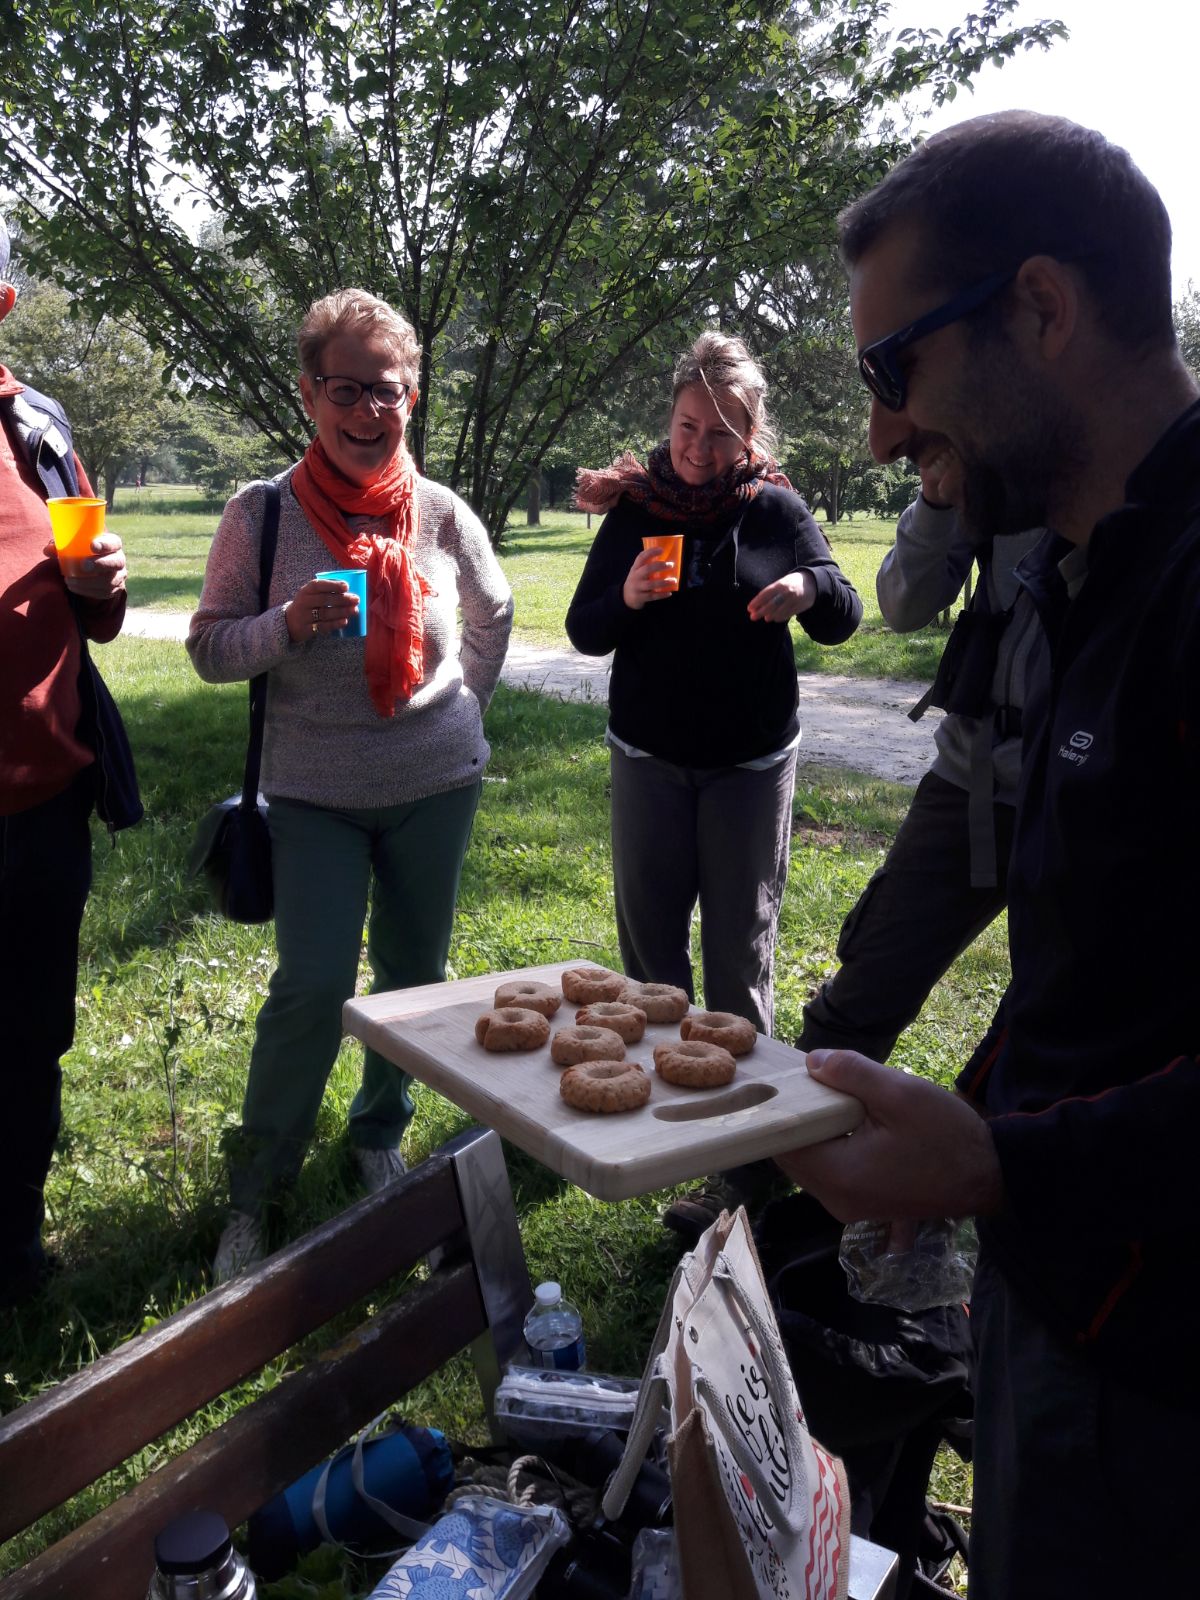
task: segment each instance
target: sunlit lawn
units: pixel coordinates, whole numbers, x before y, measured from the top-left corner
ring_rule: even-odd
[[[119,490],[109,524],[125,541],[129,554],[131,603],[137,607],[191,611],[198,602],[207,552],[219,515],[195,490],[156,485],[140,491]],[[814,644],[794,628],[796,664],[803,671],[930,680],[945,643],[945,628],[934,625],[905,636],[894,635],[884,624],[875,598],[875,574],[895,535],[890,521],[855,517],[828,530],[835,556],[863,599],[864,615],[859,629],[848,642],[832,649]],[[562,622],[600,520],[578,512],[545,511],[540,527],[528,528],[522,512],[509,523],[499,557],[515,595],[515,636],[522,641],[561,648],[567,644]]]
[[[274,960],[274,928],[232,925],[211,914],[202,887],[184,876],[184,859],[198,816],[239,781],[245,734],[244,689],[201,685],[178,644],[123,638],[95,653],[123,708],[140,766],[148,819],[112,846],[97,833],[95,884],[84,923],[76,1040],[64,1063],[64,1129],[48,1187],[48,1241],[64,1263],[44,1302],[19,1313],[0,1313],[0,1411],[19,1403],[203,1293],[226,1199],[221,1139],[238,1118],[255,1018]],[[487,720],[494,753],[466,864],[451,957],[456,977],[584,955],[610,965],[618,960],[611,898],[603,708],[500,689]],[[609,1205],[595,1200],[509,1147],[509,1166],[532,1274],[560,1277],[584,1311],[591,1361],[598,1370],[639,1371],[678,1252],[658,1220],[667,1193]],[[905,812],[910,791],[845,771],[807,767],[799,776],[792,861],[778,940],[777,1034],[793,1038],[812,987],[834,968],[837,932]],[[949,973],[895,1053],[896,1063],[946,1083],[990,1019],[1007,971],[1003,918]],[[330,1081],[315,1143],[281,1233],[299,1233],[353,1198],[352,1169],[341,1135],[359,1072],[357,1048],[347,1042]],[[25,1559],[81,1515],[274,1383],[312,1350],[292,1352],[223,1402],[206,1409],[103,1486],[0,1550],[0,1573]],[[479,1440],[482,1411],[466,1359],[452,1363],[403,1403],[407,1416]],[[421,1090],[405,1153],[417,1159],[466,1124],[465,1115],[432,1091]],[[335,1595],[365,1594],[371,1583],[342,1574]],[[347,1558],[327,1551],[313,1560],[312,1574]],[[970,1492],[961,1474],[944,1492],[961,1501]]]

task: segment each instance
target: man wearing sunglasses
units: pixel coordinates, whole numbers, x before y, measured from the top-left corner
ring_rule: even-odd
[[[1200,1001],[1196,907],[1200,888],[1200,403],[1173,337],[1169,222],[1159,196],[1122,150],[1064,120],[1016,112],[965,122],[930,139],[844,215],[841,226],[862,375],[871,392],[870,442],[877,459],[927,466],[949,451],[960,465],[954,504],[965,529],[981,539],[1041,526],[1046,534],[1019,569],[1048,639],[1031,676],[1009,886],[1011,982],[992,1029],[959,1076],[956,1094],[845,1051],[814,1052],[808,1070],[863,1101],[867,1118],[855,1134],[784,1157],[787,1172],[843,1219],[976,1215],[982,1244],[971,1309],[978,1355],[971,1600],[1194,1592],[1196,1571],[1189,1515],[1199,1492],[1200,1314],[1188,1283],[1200,1210],[1193,1170],[1200,1113]]]

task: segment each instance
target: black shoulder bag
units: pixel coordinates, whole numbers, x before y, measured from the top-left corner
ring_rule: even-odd
[[[249,685],[250,730],[241,792],[210,808],[199,824],[188,861],[189,872],[207,876],[219,910],[229,919],[244,923],[268,922],[273,916],[271,845],[267,819],[267,801],[258,791],[267,694],[267,673],[254,676]],[[259,613],[267,609],[279,521],[280,491],[278,484],[269,483],[267,492],[260,546]]]
[[[81,665],[79,679],[81,710],[78,737],[94,752],[96,773],[96,812],[113,837],[118,830],[135,825],[144,815],[131,747],[119,710],[90,654],[81,616],[76,608],[81,638]]]

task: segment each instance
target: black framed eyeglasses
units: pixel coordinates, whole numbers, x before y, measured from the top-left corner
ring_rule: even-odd
[[[314,375],[313,382],[324,385],[325,395],[333,405],[347,408],[355,405],[364,392],[368,395],[380,410],[395,410],[401,407],[411,392],[411,385],[384,381],[366,383],[347,377]]]
[[[898,358],[907,347],[935,331],[960,319],[984,304],[1016,276],[1016,268],[992,274],[901,329],[863,348],[858,355],[859,372],[865,385],[884,407],[892,411],[901,411],[906,403],[907,378],[900,368]]]

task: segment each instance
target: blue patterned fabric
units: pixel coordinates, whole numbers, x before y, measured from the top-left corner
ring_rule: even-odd
[[[441,1517],[389,1571],[369,1600],[491,1600],[520,1600],[531,1594],[552,1553],[570,1539],[570,1527],[560,1512],[549,1506],[520,1507],[485,1496],[469,1496],[457,1501],[452,1511]]]

